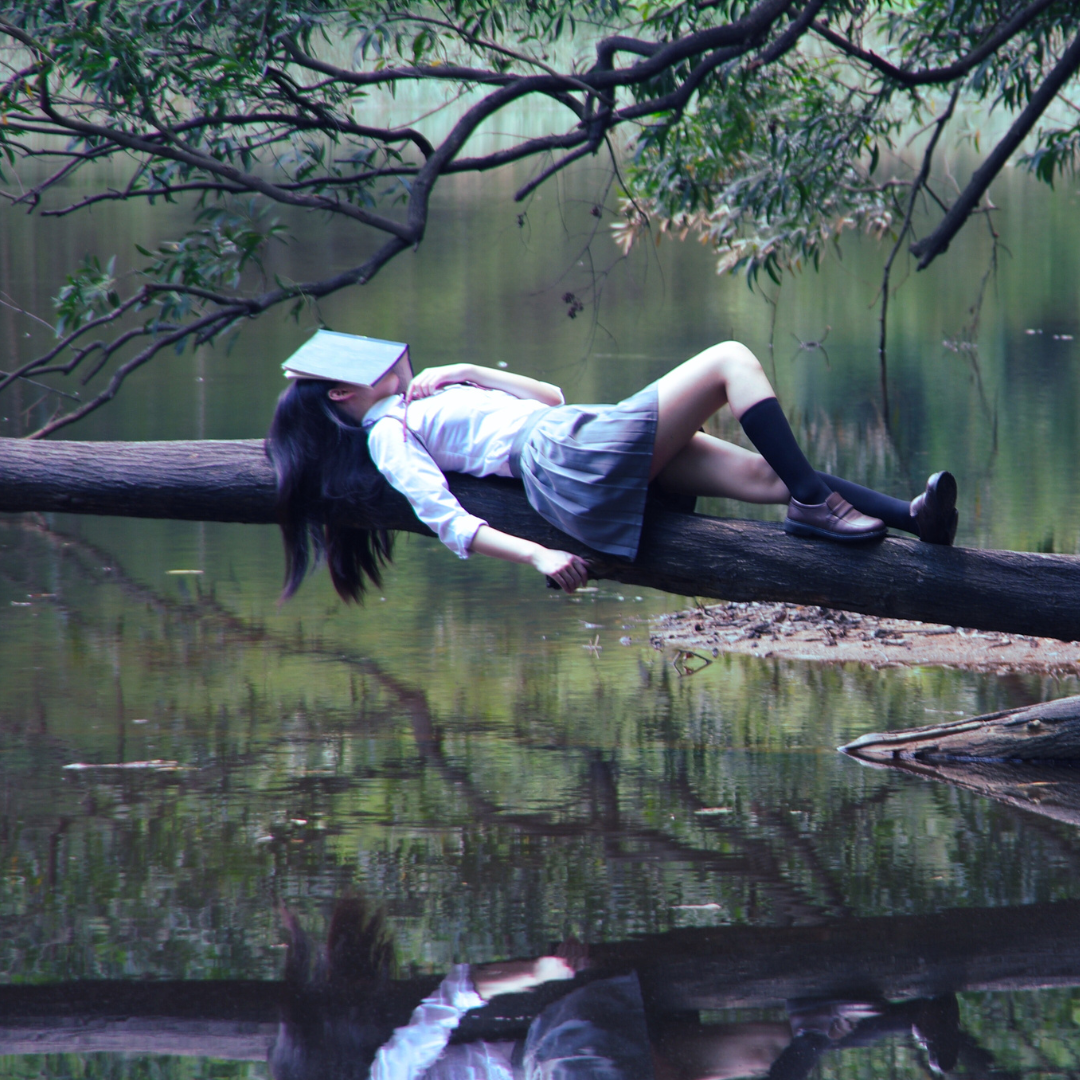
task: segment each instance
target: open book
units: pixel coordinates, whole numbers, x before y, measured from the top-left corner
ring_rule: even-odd
[[[320,330],[283,363],[286,378],[312,378],[330,381],[366,385],[373,385],[396,365],[401,388],[407,387],[412,377],[407,344],[326,330]]]

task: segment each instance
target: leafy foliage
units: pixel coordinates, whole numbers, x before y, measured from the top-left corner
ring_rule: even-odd
[[[115,256],[110,259],[103,269],[98,256],[86,256],[83,264],[68,276],[55,301],[57,314],[56,333],[61,337],[88,322],[96,316],[103,316],[118,308],[121,303],[114,276]]]
[[[58,346],[1,381],[56,370],[74,373],[93,352],[110,381],[95,398],[50,422],[39,436],[75,420],[114,396],[125,377],[165,347],[212,340],[239,320],[364,283],[399,253],[422,242],[433,186],[450,172],[483,171],[531,159],[536,169],[517,199],[586,154],[619,153],[612,136],[624,131],[626,213],[613,228],[624,249],[647,232],[698,235],[716,248],[722,270],[778,276],[818,260],[844,229],[861,228],[900,244],[908,235],[915,194],[926,190],[947,212],[934,232],[914,246],[923,266],[940,254],[979,202],[995,172],[1080,70],[1080,10],[1067,0],[702,0],[667,4],[646,0],[449,0],[441,5],[378,0],[0,0],[0,140],[9,202],[59,218],[105,201],[192,199],[193,229],[156,249],[126,297],[98,254],[73,273],[57,300]],[[313,282],[266,282],[261,271],[263,252],[286,232],[269,212],[276,205],[336,215],[344,227],[382,238],[357,265]],[[951,207],[933,188],[929,165],[950,108],[941,112],[939,94],[1016,114],[990,175],[976,174]],[[497,150],[471,151],[484,122],[511,103],[540,96],[561,106],[566,123]],[[1079,136],[1071,123],[1045,125],[1026,164],[1047,182],[1074,166]],[[407,83],[435,84],[457,100],[449,132],[439,141],[394,93]],[[918,176],[886,175],[879,162],[922,124],[934,131]],[[73,173],[106,164],[127,178],[116,187],[92,172],[93,193],[69,205],[58,200]],[[10,174],[27,161],[48,163],[53,171],[23,186]],[[112,342],[82,346],[82,335],[106,323],[116,329]]]

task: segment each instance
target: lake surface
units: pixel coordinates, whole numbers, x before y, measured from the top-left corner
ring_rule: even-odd
[[[538,956],[574,936],[604,961],[639,971],[656,1033],[672,1017],[727,1039],[727,1075],[761,1074],[791,1036],[787,999],[816,998],[831,1022],[861,1002],[863,1027],[810,1063],[819,1076],[923,1077],[937,1040],[954,1038],[961,1076],[1075,1076],[1080,1058],[1080,837],[1073,828],[966,793],[862,767],[833,749],[865,731],[908,726],[1078,693],[1077,681],[932,669],[870,669],[724,656],[688,679],[649,644],[649,618],[688,600],[606,585],[572,598],[548,592],[534,572],[478,559],[461,562],[430,540],[404,537],[383,587],[360,609],[340,605],[322,574],[280,609],[281,543],[271,528],[48,516],[0,519],[0,980],[38,1026],[0,1030],[0,1076],[263,1077],[275,1016],[254,1001],[284,973],[283,910],[322,940],[336,901],[359,893],[387,914],[402,979],[437,979],[453,964]],[[908,279],[894,301],[886,412],[875,350],[879,250],[854,236],[820,274],[784,281],[775,311],[742,281],[716,278],[707,250],[667,242],[622,261],[602,230],[585,252],[603,177],[586,167],[536,199],[519,227],[511,177],[458,185],[443,197],[423,248],[398,260],[369,286],[321,306],[333,328],[410,341],[417,367],[467,358],[553,379],[575,400],[614,400],[715,340],[736,335],[757,350],[816,465],[909,498],[938,467],[960,479],[962,544],[1075,553],[1080,547],[1076,193],[1051,194],[1010,172],[995,190],[1004,249],[974,328],[972,311],[990,255],[984,228],[974,224],[937,267]],[[234,349],[171,356],[132,379],[118,402],[64,435],[83,439],[261,437],[280,388],[279,364],[313,327],[273,315],[244,330]],[[168,212],[106,209],[62,226],[5,213],[0,244],[4,291],[45,316],[64,273],[92,248],[134,267],[133,242],[148,246],[181,228]],[[320,220],[305,220],[300,240],[275,254],[275,268],[298,278],[356,262],[364,242]],[[134,1009],[69,996],[45,1007],[41,987],[88,980],[144,986],[146,1020],[117,1026]],[[0,434],[18,434],[45,420],[54,403],[26,387],[0,407]],[[48,340],[30,321],[4,312],[0,333],[8,366]],[[227,1009],[206,989],[202,1007],[154,1004],[166,983],[210,981],[235,995]],[[590,300],[602,286],[600,304],[569,320],[565,292]],[[776,518],[779,511],[714,503],[709,512]],[[694,1038],[673,1028],[660,1039],[674,1056]],[[960,1019],[951,1037],[947,993],[956,991]]]

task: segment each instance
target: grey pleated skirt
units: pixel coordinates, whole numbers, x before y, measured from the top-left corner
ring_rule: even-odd
[[[522,479],[530,505],[553,525],[596,550],[631,560],[637,557],[657,426],[658,400],[655,382],[616,405],[563,405],[538,414],[531,428],[526,430],[511,459],[511,470]]]

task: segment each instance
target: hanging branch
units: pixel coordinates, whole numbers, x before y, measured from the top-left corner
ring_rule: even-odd
[[[890,278],[893,263],[912,225],[912,219],[919,194],[927,184],[935,150],[945,128],[952,117],[962,88],[959,82],[955,87],[945,110],[933,126],[934,130],[924,152],[919,172],[911,185],[904,221],[883,267],[881,291],[881,307],[879,317],[879,354],[881,369],[883,403],[886,419],[888,415],[886,372],[886,341]]]
[[[917,196],[925,190],[932,155],[964,83],[1026,107],[930,236],[913,246],[922,268],[946,248],[1009,156],[1080,67],[1080,12],[1063,0],[1006,3],[994,12],[958,12],[946,36],[922,7],[899,14],[882,0],[872,0],[854,13],[844,0],[759,0],[728,22],[719,3],[664,9],[633,25],[618,10],[560,1],[495,9],[476,0],[460,0],[451,13],[412,11],[387,1],[349,24],[313,0],[290,0],[287,11],[253,0],[208,15],[199,0],[178,0],[166,21],[156,0],[122,0],[106,9],[12,3],[0,21],[0,35],[15,45],[0,61],[0,149],[11,160],[57,159],[55,168],[27,189],[0,193],[29,212],[60,219],[101,203],[197,196],[196,229],[150,254],[144,282],[122,297],[108,266],[90,263],[71,275],[59,298],[58,340],[43,354],[0,375],[0,393],[16,380],[50,375],[107,376],[105,388],[32,434],[39,439],[75,422],[112,399],[130,374],[171,346],[208,342],[245,320],[367,282],[398,254],[424,240],[434,188],[445,175],[488,171],[534,158],[548,158],[514,193],[519,202],[574,163],[603,149],[620,127],[633,132],[635,153],[618,172],[633,210],[615,235],[624,251],[653,216],[682,233],[696,227],[714,241],[729,266],[773,275],[804,260],[815,262],[839,225],[880,220],[895,183],[871,184],[862,158],[894,143],[921,86],[951,84],[950,107],[937,123],[883,273],[880,345],[883,366],[891,268],[910,231]],[[340,273],[315,281],[251,288],[245,273],[281,228],[258,217],[272,205],[330,214],[360,233],[382,238],[374,255]],[[418,120],[364,124],[366,95],[404,83],[436,83],[473,96],[441,140],[434,140]],[[539,99],[555,101],[565,110],[566,125],[483,153],[469,152],[480,126],[511,104]],[[46,203],[79,169],[104,162],[131,164],[127,182],[90,191],[59,205]],[[594,20],[593,61],[551,60],[573,45],[572,27],[581,19]],[[319,56],[314,43],[356,33],[355,70]],[[903,59],[899,64],[863,47],[862,39],[884,27],[888,15]]]

